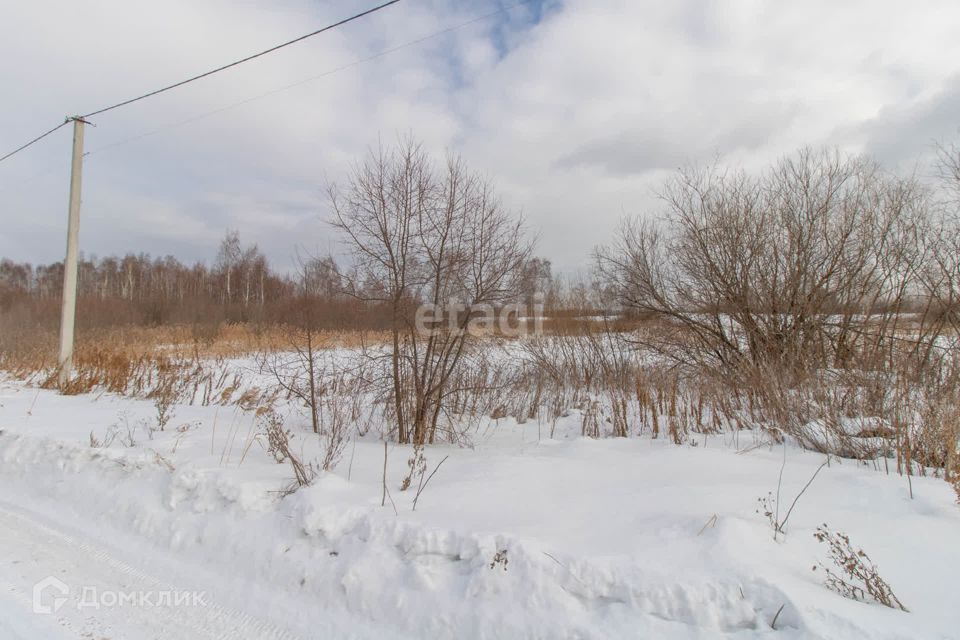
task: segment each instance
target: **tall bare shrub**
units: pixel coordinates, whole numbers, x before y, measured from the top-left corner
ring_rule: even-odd
[[[353,259],[353,270],[342,277],[346,290],[362,300],[388,304],[391,310],[391,341],[387,350],[373,349],[370,357],[388,361],[387,375],[399,442],[432,442],[448,397],[457,391],[450,386],[457,378],[456,373],[475,336],[471,326],[474,312],[480,305],[499,305],[515,300],[522,290],[524,267],[530,258],[531,244],[524,239],[522,222],[504,209],[489,182],[468,170],[459,158],[450,156],[441,168],[437,168],[419,143],[408,139],[389,149],[377,149],[352,170],[346,185],[330,187],[333,221]],[[451,315],[448,311],[427,332],[417,320],[417,308],[424,304],[446,310],[453,301],[463,305]]]
[[[832,152],[804,150],[757,175],[713,168],[683,170],[661,191],[666,213],[659,220],[625,221],[614,243],[596,252],[598,270],[622,307],[663,319],[657,331],[637,331],[632,339],[692,374],[711,377],[729,390],[738,419],[783,430],[803,438],[810,423],[822,425],[841,441],[850,433],[849,416],[878,416],[896,423],[895,399],[888,390],[938,368],[935,346],[941,330],[928,313],[930,297],[921,295],[920,279],[937,253],[930,234],[928,197],[913,181],[891,176],[869,161]]]

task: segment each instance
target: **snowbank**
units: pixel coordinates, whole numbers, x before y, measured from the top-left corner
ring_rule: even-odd
[[[228,428],[223,413],[213,433],[214,408],[191,408],[188,435],[164,431],[134,448],[91,448],[88,434],[119,410],[147,414],[150,405],[117,398],[62,397],[8,385],[0,394],[0,507],[23,509],[96,540],[135,566],[158,566],[242,609],[262,612],[309,638],[332,617],[356,619],[356,637],[375,637],[386,628],[396,637],[519,638],[711,638],[716,637],[957,638],[960,621],[951,595],[960,564],[956,546],[960,515],[951,490],[942,480],[915,478],[912,502],[904,479],[847,461],[823,470],[792,514],[786,534],[776,543],[766,519],[755,511],[758,498],[775,491],[784,451],[763,447],[739,454],[735,442],[712,438],[694,447],[641,440],[538,440],[536,426],[501,423],[474,450],[428,449],[428,467],[451,455],[412,511],[412,493],[398,491],[410,450],[391,448],[387,476],[396,508],[381,506],[382,443],[361,441],[348,451],[336,474],[327,474],[311,487],[280,499],[288,468],[274,463],[254,442],[240,462],[248,429],[241,416]],[[822,521],[848,533],[856,545],[866,548],[911,614],[844,599],[824,588],[810,566],[826,555],[811,534]],[[785,508],[823,460],[821,456],[789,447],[780,497]],[[229,463],[223,463],[222,441],[230,435],[239,441]]]

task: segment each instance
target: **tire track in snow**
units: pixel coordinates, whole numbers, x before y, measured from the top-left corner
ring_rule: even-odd
[[[270,640],[299,640],[297,636],[276,624],[214,602],[205,593],[202,606],[163,607],[121,606],[82,610],[76,606],[82,593],[81,585],[118,593],[183,593],[191,590],[157,578],[114,557],[103,549],[62,531],[44,518],[6,502],[0,501],[0,562],[3,567],[5,597],[24,609],[24,619],[34,620],[33,616],[43,616],[45,622],[53,620],[76,638],[155,638],[193,640],[245,639]],[[56,577],[71,586],[70,599],[54,616],[32,613],[32,592],[34,584],[48,576]]]

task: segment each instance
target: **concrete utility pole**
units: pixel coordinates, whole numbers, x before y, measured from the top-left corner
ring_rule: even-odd
[[[74,127],[69,202],[67,243],[64,269],[61,325],[60,331],[59,370],[58,382],[61,389],[70,381],[72,369],[78,274],[78,254],[79,220],[81,197],[81,181],[83,154],[84,120],[80,117],[72,117]]]

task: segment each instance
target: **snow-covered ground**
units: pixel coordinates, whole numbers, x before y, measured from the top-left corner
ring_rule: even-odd
[[[275,463],[255,436],[254,417],[234,407],[180,407],[164,432],[149,433],[156,413],[152,403],[106,395],[65,397],[5,380],[0,391],[0,639],[268,638],[960,638],[956,590],[960,574],[960,508],[950,487],[940,479],[914,477],[912,500],[905,479],[872,464],[832,460],[799,501],[778,541],[757,506],[784,473],[780,508],[785,510],[825,458],[790,446],[760,446],[756,435],[713,436],[682,446],[648,438],[592,440],[578,438],[579,418],[574,415],[547,440],[548,428],[505,420],[482,426],[473,434],[473,448],[431,447],[426,450],[428,473],[446,458],[412,510],[415,489],[400,491],[411,449],[389,444],[386,476],[392,499],[381,507],[384,447],[374,434],[347,446],[337,470],[292,495],[281,497],[292,476],[288,466]],[[846,599],[825,588],[812,566],[828,556],[811,533],[822,523],[846,533],[869,554],[910,613]],[[314,436],[292,423],[295,446],[308,461],[319,449]],[[49,577],[38,604],[57,611],[34,614],[34,585]],[[109,448],[90,446],[114,425],[120,435]]]

